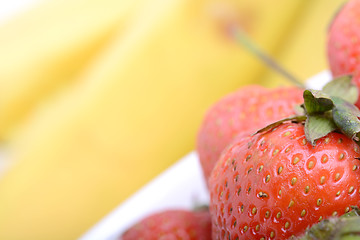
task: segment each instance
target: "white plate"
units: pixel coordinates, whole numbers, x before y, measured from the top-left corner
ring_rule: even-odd
[[[111,240],[116,239],[128,228],[144,217],[152,213],[171,208],[179,208],[192,209],[195,205],[202,204],[207,204],[209,200],[208,192],[202,174],[201,169],[196,152],[192,152],[180,160],[153,180],[123,203],[80,238],[80,240]],[[307,88],[319,89],[331,79],[331,75],[328,71],[324,71],[307,80]]]

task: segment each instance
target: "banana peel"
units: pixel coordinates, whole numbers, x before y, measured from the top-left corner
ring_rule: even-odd
[[[143,0],[122,1],[114,0],[85,0],[63,1],[51,0],[40,3],[31,10],[0,27],[0,140],[7,140],[13,132],[17,125],[26,119],[30,113],[40,105],[43,100],[64,88],[73,81],[77,80],[76,76],[116,33],[126,28],[126,21],[129,17],[138,7]]]
[[[37,109],[29,119],[20,126],[9,145],[9,152],[15,163],[0,180],[0,239],[73,239],[79,236],[136,190],[194,147],[195,135],[203,115],[208,106],[222,95],[243,85],[256,82],[264,71],[262,64],[234,42],[220,30],[213,12],[220,4],[229,4],[239,15],[239,24],[243,24],[254,39],[267,50],[275,48],[278,40],[275,36],[280,36],[286,32],[303,1],[293,1],[279,0],[270,2],[266,1],[232,1],[153,0],[145,2],[130,18],[126,31],[120,30],[117,36],[85,67],[83,72],[65,89]],[[241,18],[250,11],[254,11],[245,19]]]

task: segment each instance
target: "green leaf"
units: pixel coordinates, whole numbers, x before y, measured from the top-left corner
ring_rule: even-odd
[[[265,127],[259,130],[252,135],[254,135],[268,131],[279,126],[285,122],[290,122],[288,121],[295,122],[302,122],[306,120],[306,116],[292,116],[294,117],[285,118],[268,125]]]
[[[337,129],[336,125],[332,119],[326,116],[315,116],[309,115],[311,116],[308,116],[305,122],[305,130],[304,128],[306,139],[314,146],[317,140],[325,136],[329,133]]]
[[[318,240],[322,239],[343,240],[360,240],[360,218],[354,210],[353,210],[346,214],[345,214],[340,217],[333,217],[323,220],[318,223],[313,225],[305,231],[304,235],[300,237],[294,237],[289,239],[308,240]]]
[[[310,115],[312,114],[323,113],[332,109],[334,105],[329,95],[326,94],[321,91],[315,90],[305,90],[303,94],[305,110]]]
[[[300,105],[295,105],[294,108],[295,115],[299,116],[307,114],[306,113],[304,107],[304,105],[302,104]]]
[[[357,101],[358,97],[358,89],[355,84],[352,83],[352,76],[350,75],[346,75],[337,78],[331,81],[323,87],[322,91],[328,95],[342,98],[347,101],[354,104]]]
[[[349,212],[344,214],[342,217],[356,216],[360,216],[360,210],[358,206],[350,206],[352,210]]]
[[[332,98],[334,102],[335,106],[332,112],[334,122],[343,133],[350,138],[358,142],[359,140],[360,125],[360,121],[358,118],[360,115],[360,110],[354,105],[338,97],[332,97]]]

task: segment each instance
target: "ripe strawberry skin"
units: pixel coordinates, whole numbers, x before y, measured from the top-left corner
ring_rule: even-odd
[[[360,201],[360,182],[359,163],[360,151],[358,146],[345,136],[339,133],[330,133],[326,137],[319,139],[314,147],[305,140],[304,129],[301,124],[290,123],[281,125],[277,129],[248,138],[233,145],[224,153],[216,165],[209,181],[210,195],[210,211],[212,215],[212,223],[213,239],[287,239],[293,235],[298,236],[309,226],[333,215],[341,215],[350,210],[350,206],[359,205]]]
[[[139,239],[148,240],[174,240],[178,239],[199,240],[206,240],[211,239],[211,220],[209,210],[194,211],[180,210],[168,210],[166,211],[160,212],[147,217],[126,231],[120,239],[125,240],[141,240]]]
[[[208,179],[214,166],[223,150],[240,134],[243,136],[252,134],[259,129],[273,122],[294,114],[294,106],[303,102],[302,90],[298,88],[292,87],[272,89],[267,89],[260,86],[253,85],[242,88],[237,91],[227,95],[212,106],[208,111],[199,130],[197,140],[197,150],[205,178]]]
[[[354,82],[360,88],[360,26],[360,0],[350,0],[342,8],[335,17],[329,29],[327,49],[328,59],[331,71],[335,77],[347,74],[354,74]],[[360,99],[358,99],[357,106],[360,107]]]

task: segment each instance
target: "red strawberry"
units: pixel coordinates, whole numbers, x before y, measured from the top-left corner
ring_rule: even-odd
[[[350,210],[350,206],[360,204],[359,148],[356,143],[342,134],[333,132],[319,139],[314,146],[307,142],[302,124],[289,123],[280,125],[276,129],[250,137],[248,141],[242,140],[235,144],[226,151],[216,165],[209,181],[209,185],[211,197],[210,210],[212,218],[213,239],[286,239],[293,235],[298,236],[302,234],[307,227],[323,219],[336,215],[341,215]]]
[[[147,217],[126,231],[121,238],[123,240],[137,240],[141,239],[146,240],[174,240],[178,239],[199,240],[206,240],[211,239],[211,222],[210,215],[208,210],[196,211],[192,212],[184,210],[170,210],[162,212]]]
[[[294,106],[302,102],[302,91],[298,88],[293,87],[273,89],[267,89],[260,86],[248,86],[226,96],[220,100],[209,109],[204,119],[198,134],[197,141],[197,149],[205,178],[208,179],[215,164],[224,148],[232,142],[236,136],[240,134],[244,135],[248,135],[272,122],[294,114]]]
[[[327,49],[330,68],[334,76],[338,76],[346,74],[354,74],[354,82],[360,88],[360,0],[349,0],[335,17],[329,29]],[[360,99],[358,99],[357,106],[360,107]]]

